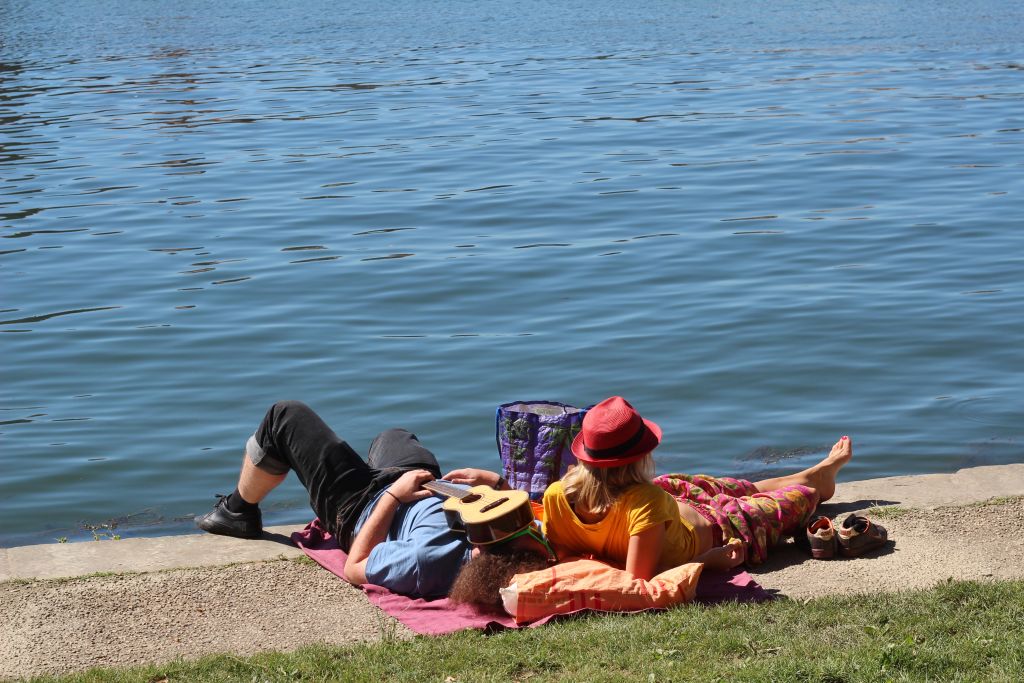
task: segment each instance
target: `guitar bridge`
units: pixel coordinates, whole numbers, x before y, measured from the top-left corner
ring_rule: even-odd
[[[510,499],[506,497],[503,497],[488,504],[479,510],[482,513],[494,509],[500,506]]]

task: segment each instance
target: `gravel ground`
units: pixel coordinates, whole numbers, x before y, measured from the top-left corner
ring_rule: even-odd
[[[408,635],[404,627],[369,604],[362,592],[312,563],[288,560],[210,568],[177,570],[140,574],[122,574],[59,580],[11,581],[0,584],[0,678],[72,672],[96,666],[116,666],[164,662],[178,657],[193,658],[221,651],[243,656],[263,650],[287,651],[316,642],[339,644],[378,640],[385,635]]]
[[[92,667],[164,662],[177,657],[193,658],[220,651],[243,655],[263,650],[288,650],[316,642],[339,644],[378,640],[385,636],[408,637],[409,631],[371,606],[359,591],[311,563],[289,560],[200,569],[187,569],[140,574],[123,574],[59,580],[10,581],[0,584],[0,678],[71,672]],[[1015,531],[1024,526],[1024,498],[992,503],[930,509],[898,509],[875,518],[888,529],[893,544],[867,558],[815,561],[791,544],[779,549],[767,564],[751,572],[766,589],[797,599],[836,594],[868,593],[923,588],[952,578],[989,580],[1024,578],[1024,537]],[[851,506],[825,504],[820,513],[844,517]]]
[[[949,579],[966,580],[1024,579],[1024,536],[1006,531],[1020,529],[1024,523],[1024,497],[1003,502],[923,509],[895,508],[891,512],[868,516],[889,531],[889,545],[865,557],[850,559],[814,560],[791,542],[771,555],[765,564],[751,571],[757,581],[766,588],[797,600],[828,595],[868,593],[926,588]],[[824,504],[818,513],[844,518],[848,511],[839,506]]]

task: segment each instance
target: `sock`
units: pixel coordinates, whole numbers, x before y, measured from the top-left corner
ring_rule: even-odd
[[[258,503],[250,503],[244,500],[236,488],[228,497],[225,503],[225,507],[231,512],[236,513],[251,512],[258,509]]]

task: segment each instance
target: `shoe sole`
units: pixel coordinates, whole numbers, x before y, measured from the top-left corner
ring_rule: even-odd
[[[246,534],[240,533],[235,529],[218,524],[218,523],[206,520],[200,520],[195,524],[198,528],[209,533],[217,535],[221,535],[249,540],[260,539],[263,535],[263,530],[261,529],[254,534]]]
[[[853,548],[840,544],[839,552],[842,556],[852,558],[857,557],[887,545],[888,537],[877,539],[856,548]]]

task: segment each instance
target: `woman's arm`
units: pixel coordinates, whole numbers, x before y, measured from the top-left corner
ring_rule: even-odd
[[[627,553],[626,564],[626,571],[636,578],[647,580],[652,579],[657,570],[661,555],[662,547],[666,531],[666,524],[662,523],[653,526],[637,534],[630,536]]]

